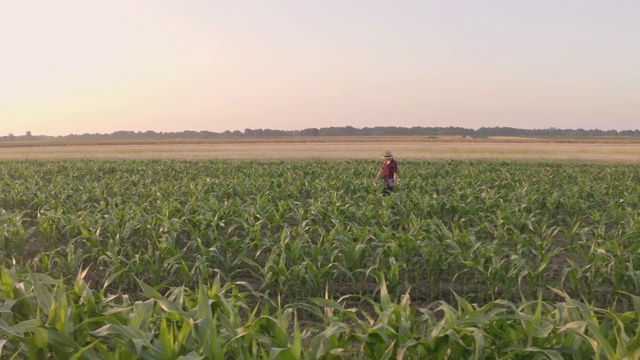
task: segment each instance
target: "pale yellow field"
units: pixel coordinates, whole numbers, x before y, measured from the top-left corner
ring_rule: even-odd
[[[377,159],[382,151],[389,148],[398,159],[451,160],[507,160],[585,162],[611,162],[640,163],[640,140],[628,139],[607,139],[603,140],[494,138],[464,139],[457,137],[421,138],[399,137],[378,137],[374,138],[329,138],[313,139],[305,138],[295,139],[205,140],[141,141],[136,142],[112,141],[99,144],[79,143],[56,143],[0,144],[0,159],[168,159],[179,159],[202,160],[210,159],[253,160],[352,159]]]

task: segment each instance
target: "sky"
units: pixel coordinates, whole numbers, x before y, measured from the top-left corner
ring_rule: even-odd
[[[263,129],[291,130],[337,126],[462,127],[467,128],[494,127],[623,130],[640,130],[640,0],[311,0],[59,0],[53,1],[1,0],[0,11],[0,136],[23,135],[28,131],[35,135],[106,134],[118,131],[149,131],[164,132]]]

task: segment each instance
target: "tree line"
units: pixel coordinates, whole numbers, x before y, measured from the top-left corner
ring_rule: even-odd
[[[32,141],[55,140],[73,141],[112,140],[137,140],[201,138],[250,138],[273,137],[312,137],[335,136],[467,136],[474,137],[497,136],[534,137],[640,137],[640,129],[619,131],[615,130],[583,129],[560,129],[552,127],[545,129],[521,129],[509,127],[483,127],[476,129],[457,127],[403,127],[387,126],[356,128],[350,126],[340,127],[308,128],[301,130],[247,129],[243,131],[226,131],[222,132],[200,131],[167,132],[143,131],[117,131],[110,134],[72,134],[61,136],[33,135],[29,131],[24,135],[17,136],[12,134],[0,137],[0,141]]]

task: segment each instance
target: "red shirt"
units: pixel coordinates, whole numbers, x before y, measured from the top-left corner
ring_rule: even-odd
[[[389,159],[391,160],[386,160],[382,166],[383,175],[385,179],[390,179],[394,178],[394,174],[398,174],[398,168],[397,164],[394,159]]]

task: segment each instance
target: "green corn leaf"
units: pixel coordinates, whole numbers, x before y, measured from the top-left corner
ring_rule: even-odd
[[[31,280],[38,304],[43,313],[49,317],[52,306],[54,300],[50,291],[45,287],[40,279],[40,277],[30,271],[29,272],[29,276]]]
[[[300,359],[293,353],[292,349],[286,348],[272,348],[269,353],[269,359],[272,360],[295,360]]]
[[[171,330],[167,324],[166,316],[163,316],[160,325],[160,330],[159,339],[162,346],[162,352],[169,358],[173,358],[177,356],[177,352],[174,346],[175,342],[174,334],[172,328]]]
[[[79,360],[81,359],[98,360],[102,358],[98,356],[92,352],[93,348],[100,343],[100,340],[97,340],[84,347],[80,350],[76,352],[75,353],[70,359],[71,360]]]
[[[32,332],[41,325],[40,321],[37,319],[32,319],[23,321],[13,326],[8,325],[4,320],[0,318],[0,330],[4,331],[7,334],[19,337],[23,337],[25,333]]]
[[[383,311],[389,308],[392,304],[392,302],[389,295],[384,277],[381,277],[380,282],[379,289],[380,287],[380,304],[381,308]]]
[[[72,337],[53,328],[45,328],[39,327],[34,330],[36,339],[36,343],[40,347],[45,348],[43,347],[50,346],[60,348],[69,348],[75,350],[81,349],[80,347]]]
[[[114,324],[108,324],[96,330],[90,332],[91,335],[95,336],[102,337],[114,334],[120,334],[120,331],[117,330],[118,326]]]
[[[3,266],[0,270],[0,280],[2,283],[2,288],[4,295],[11,299],[17,299],[25,294],[21,293],[17,285],[19,281],[15,274],[8,269]]]
[[[134,311],[134,315],[130,322],[130,326],[134,328],[138,329],[142,331],[146,331],[153,319],[154,314],[154,310],[155,300],[148,300],[146,301],[136,302],[133,307]]]
[[[70,318],[70,308],[67,299],[66,291],[64,286],[60,285],[53,290],[55,291],[54,298],[54,302],[52,305],[52,309],[47,325],[55,327],[58,331],[69,334],[73,332],[73,325]]]
[[[344,307],[337,302],[333,300],[329,299],[314,297],[308,299],[313,302],[322,307],[337,310],[341,312],[345,311]]]
[[[0,339],[0,356],[2,356],[3,350],[4,347],[8,340],[6,339]]]
[[[614,350],[604,334],[600,333],[599,329],[591,323],[587,325],[588,333],[593,340],[592,344],[597,354],[598,354],[602,351],[609,359],[613,359],[617,357]]]
[[[138,279],[136,279],[143,292],[143,294],[151,299],[155,300],[162,309],[168,312],[175,313],[183,314],[184,313],[180,307],[175,303],[166,299],[158,292],[150,286],[146,284]]]
[[[201,360],[207,358],[204,356],[198,355],[197,353],[193,352],[190,353],[186,355],[183,355],[178,357],[177,360]]]
[[[185,347],[186,344],[193,329],[193,321],[192,319],[188,319],[184,321],[183,320],[182,325],[180,331],[178,332],[177,341],[178,351]]]
[[[626,348],[625,349],[629,358],[636,359],[640,358],[640,329],[636,331],[636,335],[634,337],[629,343],[625,344]]]
[[[121,270],[110,274],[105,280],[102,286],[102,287],[103,292],[108,286],[125,272],[125,270]]]

